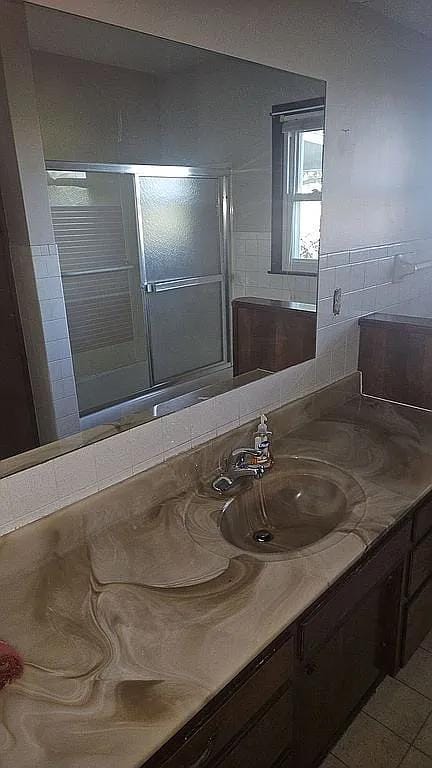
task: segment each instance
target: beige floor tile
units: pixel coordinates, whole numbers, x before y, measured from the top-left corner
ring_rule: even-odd
[[[366,714],[360,713],[339,741],[333,750],[334,754],[350,768],[388,768],[397,768],[409,748],[408,744],[395,734]]]
[[[431,757],[432,757],[432,717],[431,715],[423,726],[414,742],[414,746],[422,751]]]
[[[398,673],[397,678],[432,700],[432,653],[431,653],[420,647],[411,658],[407,665]]]
[[[421,647],[422,647],[432,652],[432,630],[421,643]]]
[[[410,749],[400,766],[400,768],[432,768],[432,759],[427,756],[421,752],[414,748],[410,748]]]
[[[345,768],[344,764],[337,758],[334,756],[330,754],[326,758],[322,764],[321,762],[320,768]]]
[[[381,684],[374,695],[366,705],[363,710],[404,739],[410,742],[414,740],[428,716],[432,711],[432,701],[407,686],[394,678],[387,677]]]

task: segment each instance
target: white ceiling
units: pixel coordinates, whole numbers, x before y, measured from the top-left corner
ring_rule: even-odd
[[[432,37],[432,4],[431,0],[350,0],[369,7],[391,18],[395,21],[412,28],[427,36]]]
[[[191,68],[214,60],[216,55],[190,46],[91,20],[43,7],[26,4],[27,25],[32,49],[150,73],[158,75]]]

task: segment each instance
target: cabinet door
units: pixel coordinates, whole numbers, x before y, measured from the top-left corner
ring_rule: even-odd
[[[296,732],[298,736],[299,765],[308,768],[321,756],[325,754],[349,720],[350,716],[368,693],[388,670],[388,664],[396,634],[396,619],[401,585],[402,569],[398,568],[396,572],[372,589],[353,609],[332,636],[304,665],[304,674],[296,707]]]
[[[252,728],[256,727],[254,723],[260,723],[261,732],[265,731],[276,744],[281,737],[284,745],[288,746],[291,742],[292,716],[288,713],[291,702],[291,689],[268,711],[273,712],[275,722],[285,721],[283,731],[276,733],[268,730],[272,726],[267,717],[261,718],[260,712],[268,710],[269,702],[273,701],[278,691],[285,689],[293,675],[294,661],[294,637],[285,638],[278,641],[268,650],[269,656],[265,656],[242,684],[233,687],[221,705],[204,718],[202,724],[185,737],[181,745],[172,755],[163,762],[156,756],[148,762],[149,768],[163,765],[163,768],[206,768],[214,765],[224,755],[229,755],[233,744],[241,743],[240,737],[247,732],[248,740],[243,743],[243,751],[252,750]],[[273,762],[282,750],[278,748],[274,755]],[[228,761],[225,766],[231,765]]]
[[[402,661],[402,665],[406,664],[429,632],[432,627],[432,579],[429,579],[421,589],[409,603],[405,612],[405,628],[403,644]]]
[[[293,719],[293,693],[290,687],[262,716],[251,728],[217,764],[217,768],[272,768],[292,745]],[[284,767],[289,765],[288,758],[284,758]]]

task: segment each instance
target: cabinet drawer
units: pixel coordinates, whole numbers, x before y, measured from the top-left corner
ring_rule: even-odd
[[[432,628],[432,577],[426,583],[417,595],[411,601],[407,606],[405,618],[405,638],[404,643],[402,664],[406,664],[409,659],[421,643],[424,638]]]
[[[408,521],[384,543],[378,546],[375,554],[371,555],[367,562],[360,565],[338,585],[333,589],[331,597],[324,600],[300,625],[300,650],[302,657],[306,656],[325,641],[359,601],[367,594],[372,587],[386,577],[404,558],[408,550],[411,538],[411,521]]]
[[[178,750],[162,764],[163,768],[203,768],[213,763],[223,748],[227,746],[259,711],[274,695],[281,686],[287,683],[293,673],[294,663],[294,642],[292,636],[281,644],[269,649],[270,658],[266,657],[253,674],[241,685],[232,692],[216,711],[213,711],[198,729],[194,730]],[[157,765],[161,764],[158,760]]]
[[[432,573],[432,530],[417,545],[413,550],[411,555],[408,588],[408,595],[411,596]]]
[[[428,531],[432,529],[432,497],[431,499],[423,503],[416,511],[414,515],[414,520],[413,535],[414,541],[419,541]]]
[[[252,727],[245,736],[236,743],[232,750],[217,763],[217,768],[271,768],[279,757],[291,746],[293,734],[293,694],[291,688],[282,695]]]

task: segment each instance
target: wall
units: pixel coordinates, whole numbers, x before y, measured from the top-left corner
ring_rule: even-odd
[[[159,121],[157,102],[157,82],[155,76],[123,68],[108,66],[52,54],[32,51],[32,64],[45,159],[78,162],[158,163],[160,154]]]

